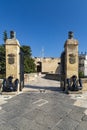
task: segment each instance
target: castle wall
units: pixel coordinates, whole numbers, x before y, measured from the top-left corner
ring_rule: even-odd
[[[51,73],[56,74],[60,73],[60,65],[58,63],[60,62],[60,58],[50,58],[52,57],[48,58],[37,58],[39,57],[35,58],[35,64],[38,65],[38,62],[41,62],[41,72],[44,73]]]

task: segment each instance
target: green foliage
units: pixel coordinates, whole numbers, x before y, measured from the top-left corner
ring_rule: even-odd
[[[79,71],[79,77],[82,78],[84,77],[84,73],[81,71]]]
[[[30,46],[26,46],[24,44],[21,48],[21,49],[24,54],[24,73],[28,73],[35,72],[35,66],[36,68],[34,61],[31,56],[32,54],[32,52]]]
[[[0,45],[0,74],[4,75],[6,70],[6,66],[5,68],[6,64],[5,59],[6,61],[5,56],[5,45]]]
[[[4,79],[6,76],[6,74],[0,74],[0,79]]]
[[[32,53],[30,46],[23,45],[22,47],[21,45],[21,49],[24,54],[24,58],[25,57],[28,56],[26,57],[31,57]]]

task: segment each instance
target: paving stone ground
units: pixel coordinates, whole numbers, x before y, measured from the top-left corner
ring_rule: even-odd
[[[86,103],[86,98],[87,94],[86,93],[81,95],[70,95],[64,94],[61,90],[59,86],[60,84],[58,81],[48,80],[43,77],[39,76],[40,77],[36,77],[36,79],[25,86],[23,92],[15,96],[5,95],[1,95],[0,98],[0,130],[87,130],[87,121],[86,108],[87,110]],[[85,99],[85,105],[82,106],[80,102],[78,106],[78,103],[75,103],[79,100],[80,100],[84,102]]]

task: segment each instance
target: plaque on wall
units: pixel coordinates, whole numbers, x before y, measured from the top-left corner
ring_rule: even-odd
[[[72,64],[76,63],[76,55],[72,53],[73,54],[69,54],[69,63]]]
[[[14,56],[15,57],[16,56],[12,53],[10,54],[8,54],[8,63],[10,64],[14,64],[15,60]]]

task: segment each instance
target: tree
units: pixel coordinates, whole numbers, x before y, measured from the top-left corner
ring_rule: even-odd
[[[36,68],[34,61],[34,58],[33,60],[31,56],[33,55],[32,54],[31,48],[32,47],[28,46],[23,45],[22,47],[21,45],[21,49],[24,54],[24,72],[27,73],[35,72],[35,68]]]
[[[24,54],[24,58],[26,56],[31,57],[32,53],[31,48],[30,46],[23,45],[22,44],[21,49]]]
[[[0,73],[1,75],[5,75],[6,69],[6,63],[5,60],[6,62],[5,55],[5,45],[0,45]]]
[[[3,35],[3,39],[5,43],[7,39],[8,39],[7,32],[8,31],[4,31]]]

